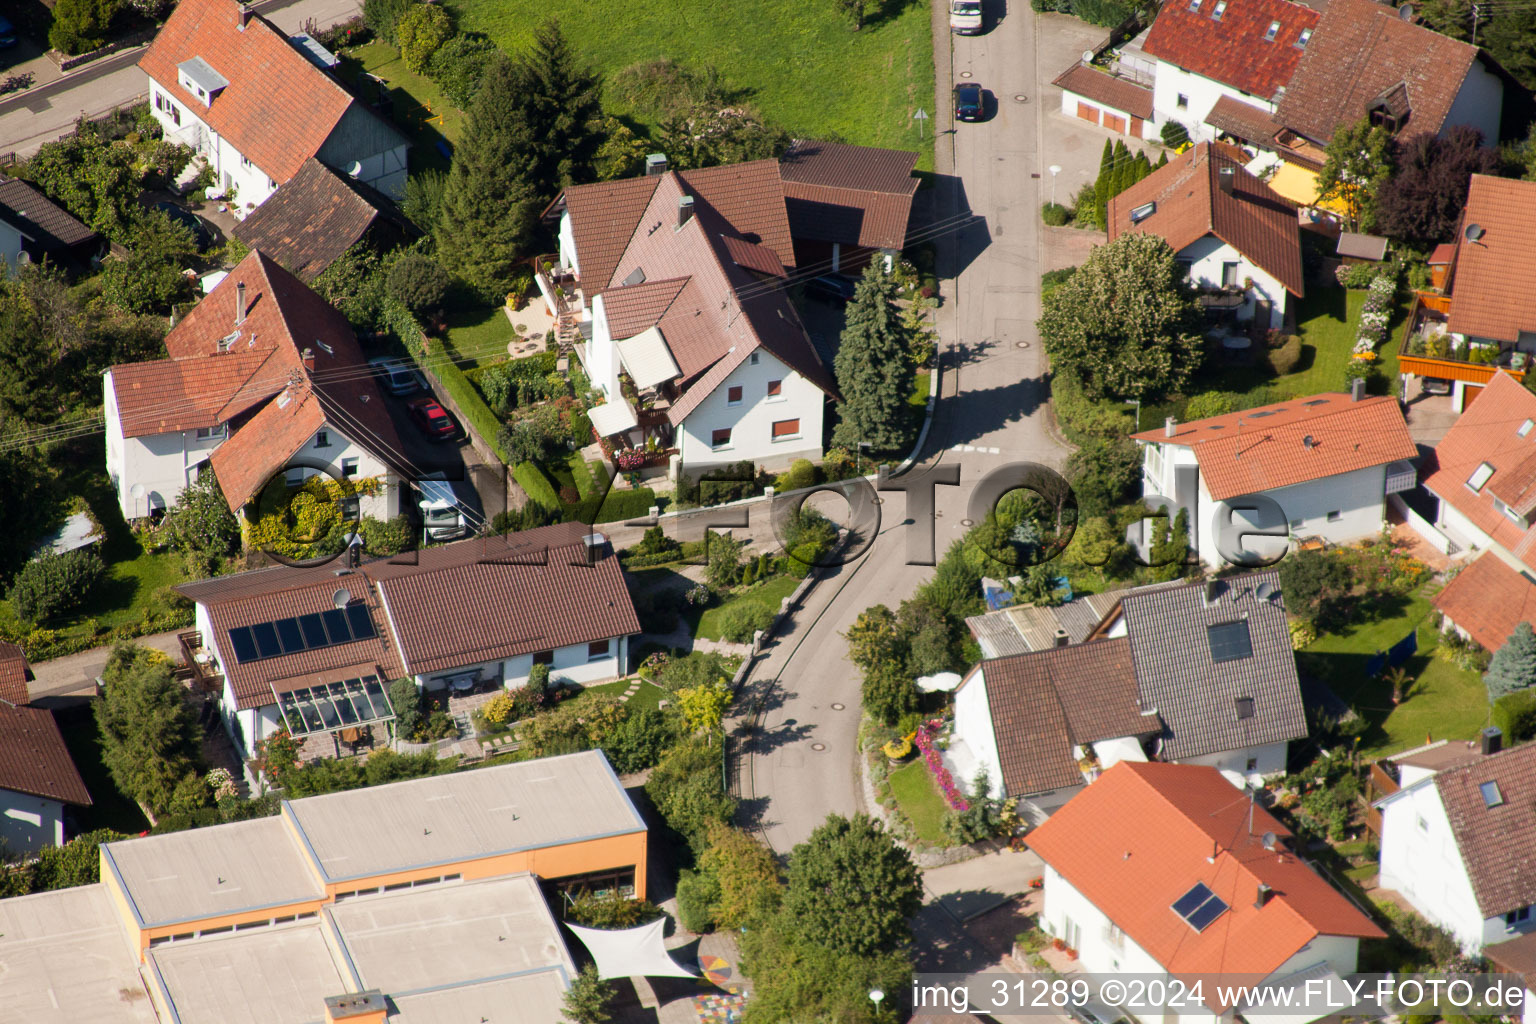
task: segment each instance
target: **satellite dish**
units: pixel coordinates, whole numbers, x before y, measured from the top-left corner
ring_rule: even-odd
[[[1485,230],[1479,225],[1474,223],[1467,226],[1464,232],[1464,237],[1471,242],[1476,242],[1485,234]]]
[[[352,601],[352,596],[347,589],[342,588],[335,591],[332,597],[333,605],[339,609],[343,609]]]
[[[1093,50],[1090,49],[1083,51],[1082,58],[1083,63],[1091,63],[1093,60],[1095,55]]]
[[[1414,14],[1413,5],[1405,3],[1398,8],[1398,14],[1401,20],[1407,22],[1412,21]]]
[[[356,178],[360,177],[363,167],[360,161],[354,161],[347,166],[347,172],[351,177]]]
[[[1265,850],[1274,850],[1277,842],[1277,834],[1272,831],[1266,831],[1262,837],[1262,844]]]
[[[1259,584],[1255,589],[1255,597],[1260,600],[1267,600],[1273,592],[1273,586],[1267,582]]]

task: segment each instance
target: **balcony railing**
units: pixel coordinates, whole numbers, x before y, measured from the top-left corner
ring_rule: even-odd
[[[1412,463],[1405,460],[1390,463],[1386,470],[1384,494],[1394,494],[1412,490],[1417,484],[1416,470]]]
[[[1514,351],[1513,346],[1477,344],[1458,340],[1446,328],[1451,301],[1449,297],[1427,292],[1416,292],[1405,325],[1399,360],[1399,371],[1403,374],[1463,381],[1476,384],[1484,384],[1501,371],[1521,380],[1531,365],[1531,355]]]
[[[544,298],[558,316],[568,316],[581,313],[583,302],[576,276],[560,268],[558,256],[553,253],[534,257],[533,265],[537,285]]]

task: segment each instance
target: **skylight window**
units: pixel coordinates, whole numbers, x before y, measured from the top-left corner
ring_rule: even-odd
[[[1192,12],[1198,12],[1201,6],[1202,0],[1190,0],[1188,9]]]
[[[1517,436],[1524,438],[1529,434],[1536,425],[1536,422],[1529,418],[1524,420],[1520,427],[1517,430]]]
[[[1225,902],[1215,895],[1202,883],[1197,883],[1191,889],[1172,905],[1172,909],[1196,931],[1200,933],[1229,908]]]
[[[1227,0],[1219,0],[1212,13],[1213,20],[1221,20],[1227,7]]]
[[[1208,639],[1212,661],[1218,664],[1252,657],[1252,646],[1248,623],[1244,620],[1208,625]]]
[[[1305,49],[1312,35],[1312,28],[1304,28],[1301,32],[1295,44],[1298,49]]]
[[[1276,38],[1280,25],[1280,21],[1271,21],[1264,35],[1264,40],[1272,42]]]
[[[1156,211],[1156,203],[1154,201],[1139,206],[1131,210],[1129,216],[1131,223],[1135,224],[1151,216]]]
[[[1480,784],[1479,788],[1486,808],[1492,808],[1504,804],[1504,799],[1496,781],[1489,781]]]
[[[1482,462],[1467,480],[1467,486],[1474,492],[1480,492],[1493,474],[1495,469],[1490,463]]]
[[[1241,696],[1235,699],[1235,705],[1236,715],[1239,720],[1254,718],[1255,710],[1255,703],[1254,698]]]

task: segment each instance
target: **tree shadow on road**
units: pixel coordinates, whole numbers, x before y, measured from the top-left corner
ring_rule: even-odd
[[[1048,378],[1027,378],[990,388],[968,389],[948,407],[941,403],[939,415],[943,417],[943,444],[950,445],[973,441],[987,434],[1024,421],[1042,410],[1048,405],[1050,393]]]

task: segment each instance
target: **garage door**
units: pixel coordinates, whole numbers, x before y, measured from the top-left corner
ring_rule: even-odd
[[[1139,139],[1143,138],[1144,130],[1144,123],[1142,118],[1132,116],[1130,120],[1130,129],[1129,133],[1134,137]]]
[[[1108,129],[1117,133],[1124,134],[1126,129],[1126,118],[1117,115],[1111,114],[1106,111],[1103,117],[1103,126]]]
[[[1483,385],[1464,384],[1464,388],[1462,409],[1464,411],[1471,406],[1476,399],[1480,396],[1483,390]]]
[[[1077,116],[1082,119],[1089,121],[1095,124],[1099,124],[1099,109],[1079,100],[1077,107]]]

